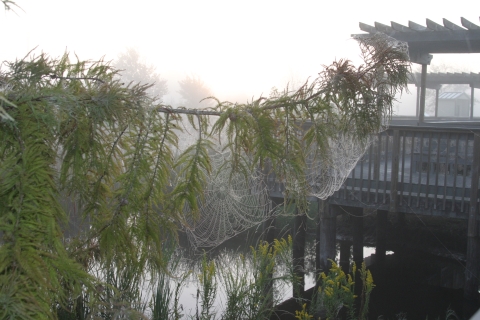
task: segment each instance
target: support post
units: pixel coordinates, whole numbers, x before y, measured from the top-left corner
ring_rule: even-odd
[[[331,259],[334,260],[336,256],[336,218],[339,208],[335,205],[329,205],[327,201],[323,201],[319,200],[320,228],[320,241],[319,246],[320,264],[319,269],[324,272],[328,272],[331,267],[331,263],[327,260]]]
[[[386,254],[387,227],[388,221],[388,212],[384,210],[377,210],[376,229],[376,245],[375,256],[376,264],[385,260]]]
[[[355,275],[356,279],[358,279],[355,283],[354,291],[356,295],[360,297],[362,290],[362,282],[358,280],[361,279],[360,274],[361,265],[364,259],[363,254],[363,209],[356,207],[350,207],[347,211],[351,214],[352,224],[353,252],[353,260],[357,267],[357,271]],[[357,299],[356,304],[357,311],[359,310],[360,304],[360,299]]]
[[[341,268],[346,274],[350,272],[350,261],[351,245],[351,241],[345,240],[341,240],[340,243],[340,261],[339,263]]]
[[[263,240],[272,245],[274,241],[276,234],[276,230],[275,226],[276,220],[276,210],[272,210],[272,211],[269,217],[263,223]],[[276,208],[283,203],[283,199],[279,198],[275,198],[271,197],[270,199],[274,208]]]
[[[303,298],[305,289],[305,273],[304,269],[305,251],[306,227],[307,217],[305,213],[301,212],[300,213],[297,207],[294,219],[293,242],[293,257],[294,271],[296,276],[299,280],[298,282],[294,282],[293,289],[293,298]]]
[[[418,115],[419,123],[417,124],[422,125],[424,122],[425,108],[426,92],[426,88],[427,68],[427,64],[423,63],[422,66],[421,81],[420,100],[420,104],[419,117]]]
[[[358,269],[364,259],[363,254],[363,209],[361,208],[352,207],[348,210],[352,215],[353,251],[353,259],[356,264]]]
[[[406,224],[406,216],[404,212],[397,212],[396,215],[397,216],[396,223],[399,230],[401,230],[405,228]]]
[[[388,211],[384,210],[377,210],[376,223],[376,245],[374,267],[374,279],[376,280],[377,284],[386,284],[386,276],[387,274],[385,269],[386,261],[386,251],[387,237],[388,215]],[[379,288],[384,286],[382,285]]]
[[[474,109],[474,101],[475,103],[474,96],[474,90],[475,88],[473,84],[470,84],[471,90],[471,98],[470,115],[470,119],[473,119]]]
[[[479,209],[478,204],[478,200],[479,192],[478,192],[480,172],[480,133],[475,131],[474,139],[471,186],[470,191],[470,204],[468,222],[467,256],[465,276],[464,298],[468,300],[478,300],[479,279],[478,281],[479,271],[480,255],[479,248],[478,225],[477,218]]]
[[[420,108],[420,86],[417,85],[416,88],[416,116],[418,119],[419,115],[420,111],[419,112]]]

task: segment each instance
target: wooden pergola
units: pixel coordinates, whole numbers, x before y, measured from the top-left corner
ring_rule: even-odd
[[[377,22],[373,26],[363,23],[359,24],[361,30],[370,34],[381,33],[385,34],[393,38],[408,43],[410,62],[421,64],[422,68],[420,79],[420,103],[418,113],[419,124],[424,123],[425,105],[425,100],[427,84],[427,65],[429,65],[434,54],[438,53],[447,54],[470,53],[480,53],[480,26],[473,23],[462,17],[460,26],[451,22],[447,19],[443,19],[443,25],[437,23],[427,18],[425,26],[409,21],[408,26],[403,25],[392,21],[390,26]],[[360,38],[363,35],[353,35]],[[447,84],[447,82],[441,84]]]
[[[435,103],[435,117],[437,117],[439,91],[443,85],[448,84],[456,84],[469,85],[471,89],[470,114],[470,119],[473,119],[474,97],[474,88],[480,89],[480,73],[428,73],[425,84],[426,88],[436,90]],[[419,99],[421,87],[421,83],[422,73],[412,73],[409,78],[409,84],[414,84],[417,88],[417,95],[416,99],[417,103],[417,117],[420,113],[420,99]]]
[[[448,54],[469,53],[480,53],[480,27],[464,18],[461,18],[461,27],[443,18],[443,25],[436,23],[430,19],[426,19],[426,27],[410,21],[407,27],[392,21],[390,26],[375,22],[374,27],[360,22],[360,29],[370,34],[382,33],[400,41],[407,43],[411,62],[421,64],[422,68],[420,79],[415,78],[420,84],[420,104],[418,110],[418,125],[424,125],[426,90],[427,86],[434,88],[448,83],[452,84],[458,82],[471,84],[472,89],[478,86],[478,75],[467,74],[463,75],[433,74],[427,82],[427,67],[436,53]],[[469,300],[479,300],[480,268],[480,242],[478,221],[480,217],[480,211],[477,191],[479,187],[479,168],[477,165],[469,188],[476,191],[470,194],[470,206],[468,214],[467,249],[467,257],[465,277],[464,297]],[[475,135],[474,145],[480,150],[480,135]],[[480,154],[475,152],[473,163],[480,163]],[[353,35],[358,38],[368,35]],[[469,111],[473,116],[473,108]],[[467,82],[472,79],[476,81]]]

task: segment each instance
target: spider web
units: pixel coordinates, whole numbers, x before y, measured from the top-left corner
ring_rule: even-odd
[[[315,158],[313,147],[310,151],[307,157],[307,168],[306,181],[309,188],[308,195],[324,200],[335,192],[339,190],[359,160],[364,154],[373,139],[369,138],[365,141],[361,141],[348,134],[338,134],[337,136],[328,140],[328,156],[319,158]]]
[[[190,209],[186,208],[185,223],[184,227],[190,243],[193,247],[214,247],[240,233],[264,221],[269,217],[271,210],[271,202],[268,195],[268,190],[261,172],[252,172],[247,176],[237,173],[232,173],[232,168],[229,161],[230,157],[228,152],[215,154],[211,159],[212,169],[204,194],[200,197],[199,214],[199,219],[194,219],[189,213]]]

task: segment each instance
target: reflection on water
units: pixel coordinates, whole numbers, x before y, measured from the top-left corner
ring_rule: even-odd
[[[200,300],[197,297],[199,285],[199,276],[203,254],[207,255],[208,259],[214,260],[217,271],[216,275],[217,293],[214,306],[219,315],[224,310],[227,301],[225,289],[225,274],[235,275],[239,278],[252,280],[252,272],[254,268],[252,265],[251,256],[252,248],[256,248],[258,244],[262,239],[262,233],[260,228],[252,228],[244,233],[227,241],[221,245],[208,251],[200,249],[195,250],[189,247],[185,239],[181,239],[178,260],[178,267],[175,271],[177,276],[191,272],[181,287],[181,293],[179,301],[185,315],[195,315]],[[286,263],[279,260],[275,270],[274,279],[281,279],[274,282],[274,299],[277,303],[285,300],[291,297],[292,287],[290,283],[281,280],[288,272],[288,267]],[[307,277],[307,286],[312,286],[314,281],[313,271],[311,276]],[[171,278],[171,287],[174,291],[179,280],[175,278]],[[288,232],[281,233],[286,237]],[[287,255],[291,257],[291,251]],[[244,256],[244,260],[240,259]]]
[[[399,314],[405,315],[407,319],[444,319],[449,308],[454,310],[461,320],[465,316],[470,315],[478,309],[478,304],[466,304],[463,298],[463,289],[464,267],[459,262],[423,253],[407,252],[387,252],[387,256],[383,265],[376,265],[374,255],[375,247],[364,247],[364,253],[365,261],[371,270],[376,286],[372,293],[370,307],[370,318],[397,319]],[[220,275],[228,270],[246,274],[252,270],[248,264],[246,268],[241,271],[237,264],[240,255],[247,256],[250,252],[250,247],[255,247],[262,238],[261,228],[254,228],[230,240],[213,250],[205,251],[209,259],[214,259]],[[183,308],[183,315],[194,315],[197,309],[197,295],[199,266],[202,258],[203,251],[189,249],[185,239],[182,239],[178,267],[174,270],[177,276],[186,272],[192,272],[181,287],[181,294],[179,302]],[[315,238],[313,229],[309,229],[307,236],[305,253],[306,289],[313,287],[315,280]],[[292,286],[280,281],[275,284],[276,301],[282,301],[292,297]],[[215,307],[220,314],[226,303],[224,284],[221,276],[217,279],[218,289]],[[275,276],[279,276],[287,271],[288,266],[279,264]],[[286,227],[277,233],[281,236],[287,236],[290,230]],[[172,277],[172,289],[178,279]],[[339,252],[337,251],[337,263],[339,260]]]

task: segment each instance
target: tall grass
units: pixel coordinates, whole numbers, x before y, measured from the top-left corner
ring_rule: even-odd
[[[169,319],[171,314],[171,310],[170,305],[171,307],[173,297],[173,293],[170,287],[170,283],[168,279],[165,274],[160,274],[157,284],[156,292],[153,297],[152,320],[160,320]]]
[[[215,300],[217,292],[216,281],[216,270],[214,261],[208,261],[205,252],[203,255],[201,266],[201,272],[199,275],[199,281],[200,285],[197,292],[197,301],[200,297],[201,305],[201,310],[200,315],[197,308],[197,314],[196,318],[200,320],[210,320],[215,319],[215,313],[213,307]]]
[[[101,301],[86,301],[91,307],[84,314],[91,318],[106,319],[142,319],[161,320],[165,319],[226,320],[244,319],[249,320],[261,320],[268,319],[272,316],[275,306],[282,302],[277,290],[279,284],[294,285],[296,279],[292,263],[292,238],[276,240],[271,244],[262,241],[255,247],[251,247],[249,253],[236,255],[225,254],[224,259],[210,260],[205,252],[200,263],[183,269],[180,258],[174,254],[170,254],[168,267],[155,279],[155,287],[148,287],[153,292],[149,308],[147,308],[142,295],[142,281],[148,282],[144,275],[140,277],[133,269],[111,270],[105,274],[105,287],[101,289]],[[347,319],[367,319],[370,294],[374,286],[371,274],[363,264],[359,272],[359,280],[364,282],[362,295],[358,298],[354,295],[355,267],[353,274],[345,274],[334,261],[328,274],[321,274],[321,285],[311,301],[299,301],[300,310],[296,310],[296,319],[317,319],[321,311],[330,319],[336,319],[343,307],[346,311]],[[193,274],[198,282],[197,307],[187,315],[180,301],[182,291]],[[72,312],[59,319],[81,319]],[[355,311],[354,304],[355,299],[361,299],[360,309]],[[220,305],[218,305],[219,292],[223,292]],[[219,285],[224,286],[220,291]]]

